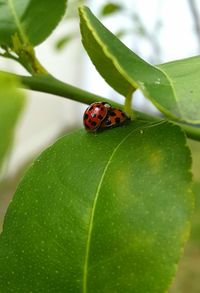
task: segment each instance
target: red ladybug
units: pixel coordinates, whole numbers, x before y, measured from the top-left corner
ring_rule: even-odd
[[[118,109],[110,107],[108,110],[107,114],[105,118],[101,124],[100,128],[103,129],[111,127],[116,127],[123,124],[128,120],[130,120],[130,118],[120,109]]]
[[[93,103],[85,110],[83,118],[83,122],[86,130],[90,132],[92,132],[97,131],[103,121],[106,117],[108,110],[111,106],[108,103],[104,102],[96,102],[94,103]]]

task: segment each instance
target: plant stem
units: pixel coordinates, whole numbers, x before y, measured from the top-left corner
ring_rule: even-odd
[[[15,78],[20,78],[22,85],[23,88],[28,88],[32,90],[51,94],[70,99],[74,101],[80,102],[86,104],[88,104],[99,101],[103,101],[108,103],[112,103],[113,106],[119,108],[123,108],[123,106],[122,105],[115,102],[110,101],[110,100],[95,94],[85,91],[73,86],[63,82],[57,79],[50,75],[45,75],[23,76],[19,76],[14,74],[10,74],[17,77]]]
[[[128,94],[125,99],[125,103],[124,107],[125,111],[131,119],[132,120],[134,120],[136,118],[133,110],[132,109],[132,100],[133,90],[132,88]]]
[[[52,94],[62,97],[70,99],[81,103],[88,104],[99,101],[104,101],[111,104],[115,107],[123,110],[123,105],[112,101],[104,97],[82,90],[78,88],[65,83],[57,79],[50,75],[42,75],[26,76],[22,76],[2,71],[0,73],[5,73],[11,76],[18,78],[21,82],[22,88],[29,89],[36,91]],[[170,120],[165,117],[157,117],[146,114],[141,112],[135,111],[134,114],[137,119],[148,121],[155,121],[166,120],[171,121],[182,128],[185,132],[188,137],[195,140],[200,141],[200,126],[193,126],[179,122]]]
[[[33,48],[28,46],[19,53],[21,54],[18,54],[18,62],[32,75],[41,74],[48,75],[48,73],[44,67],[41,64],[37,58],[35,54],[35,52]]]
[[[4,52],[6,53],[0,53],[0,56],[6,58],[11,59],[15,61],[19,62],[18,58],[14,56],[8,52]]]
[[[21,41],[17,34],[14,34],[12,38],[12,42],[13,44],[10,52],[7,50],[7,54],[8,53],[12,56],[11,52],[14,52],[18,57],[18,58],[14,60],[18,61],[31,75],[39,74],[43,74],[48,75],[48,73],[44,67],[43,67],[39,61],[36,56],[35,51],[31,44],[29,43],[28,38],[26,41],[26,37],[23,41],[24,42]]]

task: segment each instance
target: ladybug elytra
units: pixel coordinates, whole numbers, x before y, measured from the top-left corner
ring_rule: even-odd
[[[103,102],[95,102],[97,103],[93,103],[85,110],[83,118],[83,122],[85,127],[87,131],[93,132],[97,130],[100,126],[102,122],[105,118],[107,114],[108,110],[111,106],[107,103]]]
[[[102,130],[103,129],[111,127],[115,127],[121,125],[127,121],[129,119],[125,113],[120,109],[113,108],[111,107],[108,111],[106,118],[103,121],[101,125]]]

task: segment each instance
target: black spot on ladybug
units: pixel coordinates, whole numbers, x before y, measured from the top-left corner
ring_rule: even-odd
[[[115,117],[115,122],[118,123],[120,123],[120,118],[118,116],[116,119]]]
[[[85,114],[84,116],[84,120],[88,119],[88,114]]]
[[[90,115],[93,117],[91,118],[95,118],[96,116],[96,114],[94,113]]]
[[[92,126],[96,126],[98,124],[94,121],[90,124],[92,124]]]
[[[116,116],[116,113],[112,111],[111,112],[110,110],[109,115],[113,117]]]
[[[98,115],[98,119],[102,120],[104,118],[100,115]]]
[[[101,110],[104,111],[104,107],[101,107]]]
[[[111,121],[110,120],[106,120],[105,123],[105,125],[109,126],[110,124],[111,126]]]
[[[89,119],[89,123],[93,122],[91,121],[93,120]]]
[[[125,117],[125,115],[122,111],[121,113],[121,116],[124,117]]]

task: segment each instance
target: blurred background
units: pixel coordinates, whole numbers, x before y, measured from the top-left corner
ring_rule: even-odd
[[[162,63],[177,59],[185,58],[200,54],[200,1],[190,0],[153,0],[149,1],[141,0],[120,0],[116,1],[92,0],[69,0],[67,14],[52,35],[42,44],[36,48],[37,57],[48,71],[60,80],[122,103],[124,99],[109,87],[96,71],[84,50],[81,41],[79,30],[79,22],[77,12],[77,7],[82,4],[88,5],[99,19],[130,48],[146,60],[154,64]],[[4,215],[9,202],[16,187],[26,168],[40,152],[59,137],[66,133],[82,126],[82,115],[86,106],[66,99],[47,94],[27,91],[27,99],[25,108],[17,124],[14,143],[12,149],[7,156],[0,177],[0,231],[1,229]],[[189,292],[194,293],[200,293],[200,202],[198,198],[200,191],[200,142],[188,141],[193,153],[194,191],[197,197],[197,204],[194,216],[191,236],[179,268],[178,274],[170,292],[183,293]],[[139,110],[154,114],[158,113],[154,106],[138,92],[134,100],[134,107]],[[21,66],[13,61],[0,58],[0,66],[1,70],[23,74],[28,74]]]

